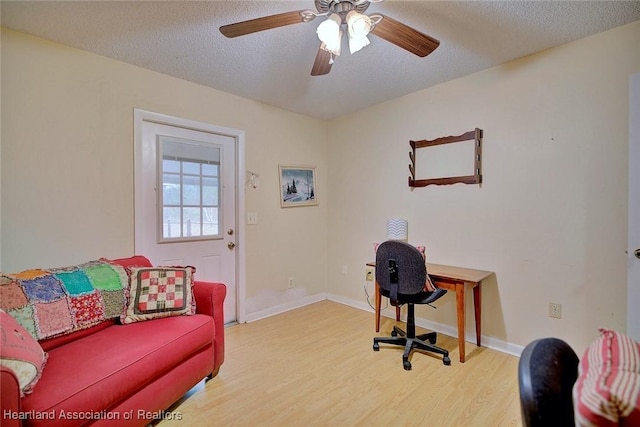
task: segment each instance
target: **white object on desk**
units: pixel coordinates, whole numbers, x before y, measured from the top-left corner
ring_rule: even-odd
[[[401,240],[406,241],[408,238],[408,222],[404,219],[398,218],[394,218],[387,221],[387,238],[390,240]]]

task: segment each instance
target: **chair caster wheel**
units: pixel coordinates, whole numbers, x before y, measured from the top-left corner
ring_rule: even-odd
[[[398,335],[396,330],[394,328],[391,332],[391,336],[396,337]]]
[[[403,361],[403,368],[406,370],[411,370],[412,366],[410,362],[408,361]]]
[[[451,365],[451,360],[448,356],[444,356],[446,357],[443,357],[443,361],[444,365],[448,365],[447,366]]]
[[[373,346],[373,350],[375,351],[379,351],[380,348],[378,343],[376,342],[374,342]]]
[[[431,337],[433,338],[429,338],[429,342],[430,344],[435,345],[436,343],[436,339],[437,341],[436,337]]]

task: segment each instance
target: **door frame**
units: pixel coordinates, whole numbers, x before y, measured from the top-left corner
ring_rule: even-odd
[[[244,180],[245,172],[245,141],[244,131],[215,125],[140,109],[134,108],[134,166],[139,154],[137,147],[141,147],[143,122],[150,122],[204,132],[218,134],[234,138],[235,178],[235,193],[236,249],[236,263],[235,267],[236,279],[236,319],[238,323],[246,322],[245,303],[246,296],[245,283],[245,224],[243,220],[245,216]],[[134,209],[135,205],[136,190],[140,185],[136,176],[134,184]]]

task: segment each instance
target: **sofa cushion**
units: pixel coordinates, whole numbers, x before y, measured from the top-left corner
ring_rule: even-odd
[[[593,425],[604,426],[632,425],[636,426],[640,425],[640,344],[625,335],[612,330],[600,329],[600,337],[593,342],[586,350],[579,364],[579,375],[573,389],[575,420],[576,426],[589,426]]]
[[[71,414],[75,413],[92,414],[113,407],[143,387],[203,349],[211,345],[214,334],[214,324],[211,316],[195,315],[159,319],[125,325],[116,324],[50,351],[47,366],[38,385],[38,392],[26,396],[22,403],[24,411],[50,412]],[[59,419],[59,425],[65,424]]]
[[[0,307],[12,316],[31,334],[38,340],[89,328],[105,320],[121,316],[124,300],[124,289],[128,281],[125,269],[121,266],[103,259],[65,268],[27,270],[16,274],[3,274],[0,280]]]
[[[120,319],[124,324],[170,316],[189,315],[195,314],[196,310],[193,294],[193,274],[196,268],[189,266],[185,267],[128,267],[129,277],[129,285],[125,293],[126,299],[126,307]]]
[[[11,316],[2,310],[0,310],[0,364],[12,370],[16,376],[18,380],[22,396],[32,392],[41,375],[47,359],[47,355],[36,340]]]
[[[60,335],[53,337],[41,340],[39,342],[43,349],[43,350],[47,352],[55,348],[75,340],[94,333],[100,330],[113,325],[120,319],[108,319],[103,322],[89,328],[85,329],[69,334]]]

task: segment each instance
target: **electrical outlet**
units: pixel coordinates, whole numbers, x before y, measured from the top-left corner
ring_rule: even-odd
[[[373,281],[374,279],[374,269],[370,267],[367,267],[366,272],[366,281]]]
[[[347,275],[348,273],[348,266],[345,264],[346,265],[342,265],[342,273],[343,275]]]
[[[558,318],[556,319],[561,319],[562,312],[562,308],[561,304],[557,303],[554,303],[550,302],[549,305],[549,317]]]
[[[288,288],[293,288],[294,286],[294,279],[293,277],[289,277],[288,280]]]

